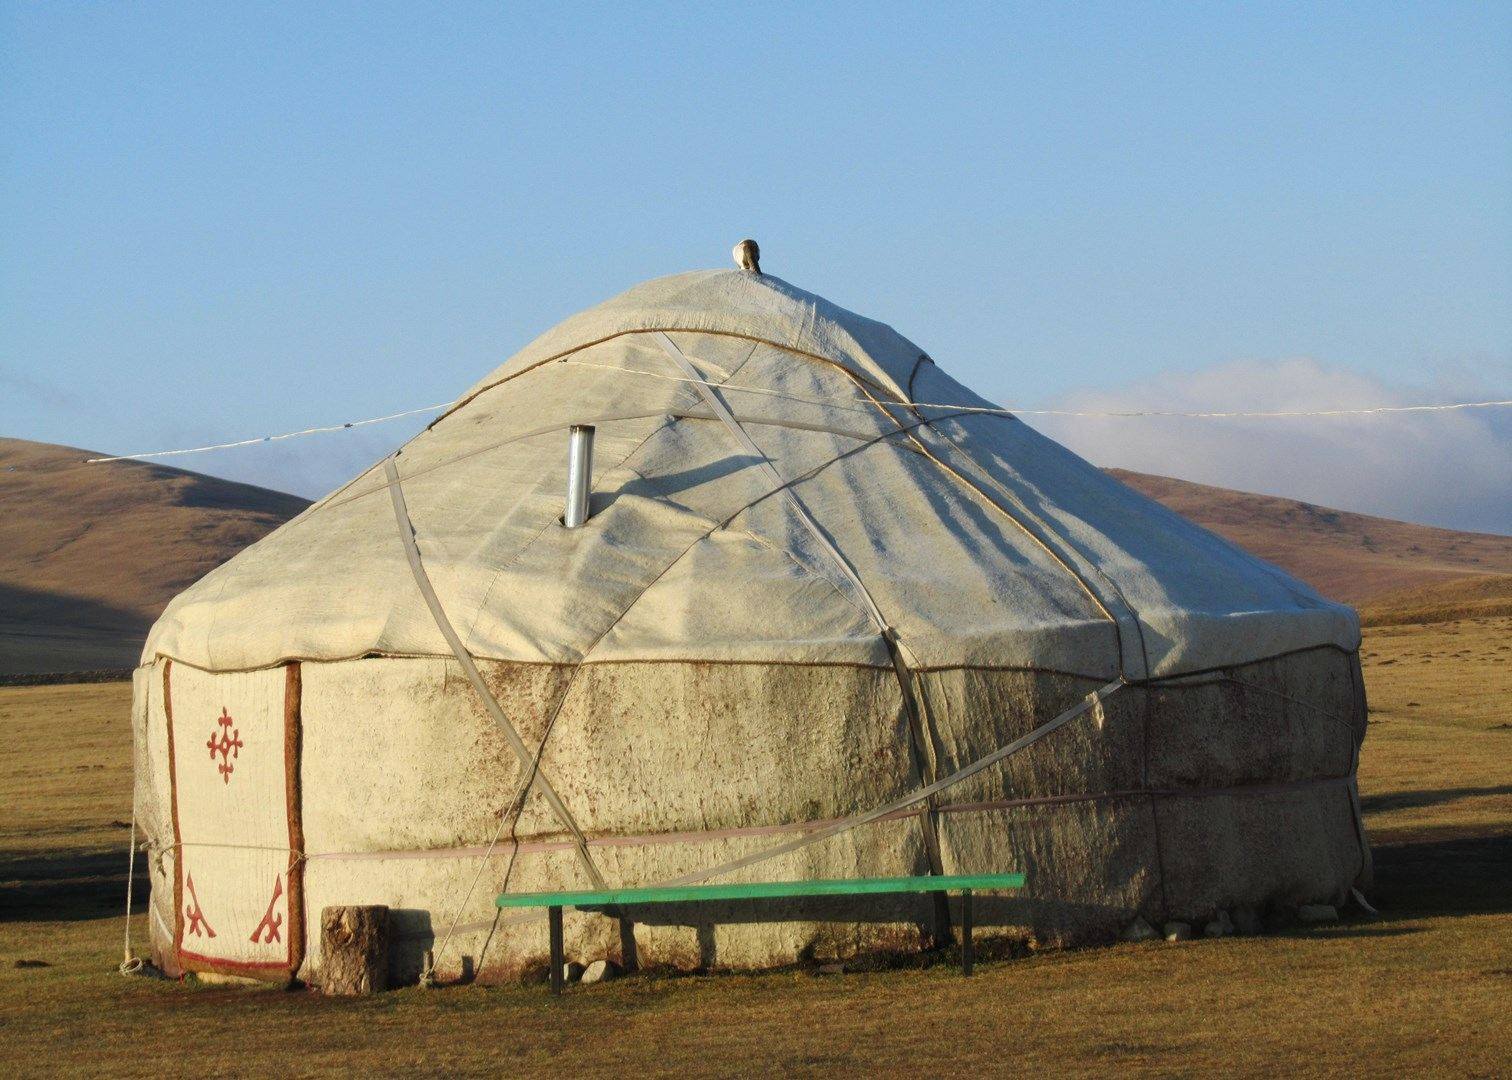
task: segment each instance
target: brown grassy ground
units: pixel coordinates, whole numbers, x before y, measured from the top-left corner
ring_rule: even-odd
[[[128,690],[121,684],[0,689],[0,1063],[13,1075],[101,1070],[114,1075],[399,1073],[680,1075],[798,1073],[1268,1075],[1508,1075],[1512,1061],[1512,618],[1370,630],[1364,656],[1373,720],[1360,765],[1367,820],[1376,847],[1379,918],[1273,936],[1083,950],[985,964],[967,981],[946,963],[920,969],[823,977],[802,973],[630,979],[549,998],[541,987],[406,990],[363,1001],[326,1000],[303,992],[221,988],[121,978],[113,970],[120,953],[124,820],[130,813],[126,755]],[[21,959],[44,959],[47,968],[15,968]]]

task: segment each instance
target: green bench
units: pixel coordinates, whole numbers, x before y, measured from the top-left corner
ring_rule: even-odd
[[[670,902],[693,903],[714,901],[875,894],[960,892],[962,897],[962,973],[971,976],[974,963],[972,900],[973,891],[1022,889],[1026,879],[1022,873],[841,879],[784,882],[766,882],[506,894],[496,897],[497,908],[547,908],[549,920],[552,994],[561,994],[564,964],[562,914],[565,907],[583,909]]]

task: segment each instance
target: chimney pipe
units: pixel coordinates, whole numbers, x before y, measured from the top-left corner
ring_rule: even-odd
[[[589,499],[591,484],[592,456],[595,427],[591,425],[573,425],[570,429],[568,456],[568,473],[565,510],[562,521],[564,526],[570,529],[579,527],[589,518]]]

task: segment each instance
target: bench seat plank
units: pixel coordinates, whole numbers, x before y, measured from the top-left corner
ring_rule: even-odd
[[[689,902],[770,898],[975,890],[1010,890],[1024,887],[1025,876],[1021,873],[978,875],[943,875],[903,877],[835,879],[782,882],[758,882],[615,889],[590,891],[538,892],[498,895],[496,905],[500,908],[584,907],[665,902]]]

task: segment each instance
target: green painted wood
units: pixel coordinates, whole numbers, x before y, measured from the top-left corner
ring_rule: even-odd
[[[503,908],[603,906],[666,902],[689,902],[831,895],[848,895],[967,890],[1009,890],[1023,888],[1026,877],[1021,873],[811,880],[807,881],[739,883],[599,890],[503,894],[496,897],[496,906]]]

